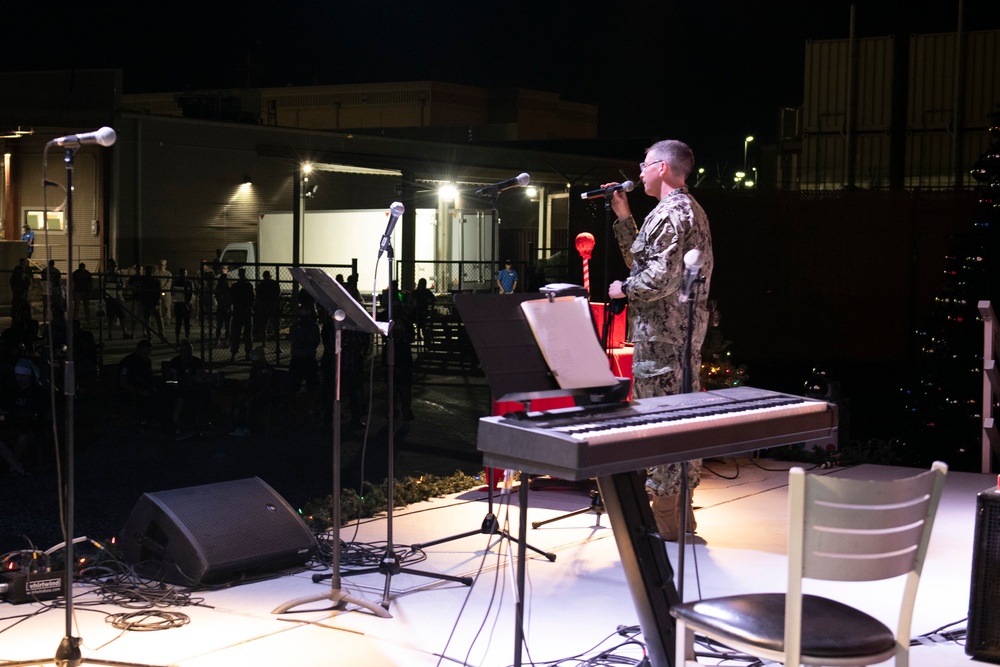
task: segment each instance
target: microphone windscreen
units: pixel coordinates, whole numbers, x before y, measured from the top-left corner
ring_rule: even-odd
[[[106,126],[101,128],[94,133],[96,141],[100,145],[106,147],[113,145],[116,140],[116,132],[111,128]]]
[[[701,268],[704,262],[699,249],[695,248],[688,251],[684,256],[684,263],[686,268],[690,270],[697,270]]]
[[[521,173],[515,178],[520,186],[527,186],[530,181],[530,175],[527,173]]]

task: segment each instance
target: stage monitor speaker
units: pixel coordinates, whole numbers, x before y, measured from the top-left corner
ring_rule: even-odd
[[[140,576],[194,588],[240,583],[300,569],[318,548],[315,538],[297,512],[266,483],[255,478],[143,494],[122,531],[120,544],[125,562],[131,564]]]
[[[977,660],[1000,663],[1000,607],[996,602],[1000,597],[1000,490],[991,488],[978,494],[969,609],[965,652]]]

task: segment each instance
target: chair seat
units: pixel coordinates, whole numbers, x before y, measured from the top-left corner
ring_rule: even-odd
[[[784,652],[784,638],[785,594],[746,594],[698,601],[673,606],[670,611],[673,616],[683,621],[696,631],[710,632],[724,644],[727,639],[757,646],[775,652]],[[895,639],[891,630],[875,618],[847,605],[818,596],[803,595],[801,655],[830,659],[881,654],[893,650]]]

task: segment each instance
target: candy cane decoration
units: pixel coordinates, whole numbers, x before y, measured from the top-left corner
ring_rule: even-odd
[[[589,263],[595,243],[595,238],[590,232],[584,232],[577,235],[575,242],[576,249],[581,256],[583,261],[583,278],[585,290],[590,293]]]

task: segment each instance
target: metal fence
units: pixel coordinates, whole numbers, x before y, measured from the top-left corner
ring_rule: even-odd
[[[148,289],[140,283],[134,268],[112,273],[91,272],[91,288],[87,291],[74,289],[74,319],[79,320],[83,328],[91,332],[102,350],[106,350],[105,341],[126,338],[151,338],[155,344],[174,349],[180,339],[187,338],[204,361],[210,364],[231,359],[235,344],[240,360],[247,355],[247,340],[232,341],[232,314],[219,300],[219,285],[224,279],[231,285],[238,277],[238,267],[216,267],[207,262],[195,275],[185,276],[191,285],[188,298],[178,276],[153,274],[159,283],[159,295],[148,299]],[[243,268],[256,293],[266,271],[277,284],[278,300],[274,309],[266,311],[254,307],[250,320],[250,347],[264,346],[269,359],[278,366],[287,364],[290,350],[280,344],[296,314],[299,295],[304,293],[291,276],[291,265],[249,265]],[[0,329],[24,314],[41,328],[50,320],[48,306],[65,313],[67,309],[67,283],[72,277],[61,272],[50,282],[45,273],[32,269],[28,275],[26,301],[16,302],[12,281],[13,269],[0,270]],[[357,264],[317,266],[333,276],[349,276],[357,270]],[[104,363],[113,363],[118,359],[105,359]]]

